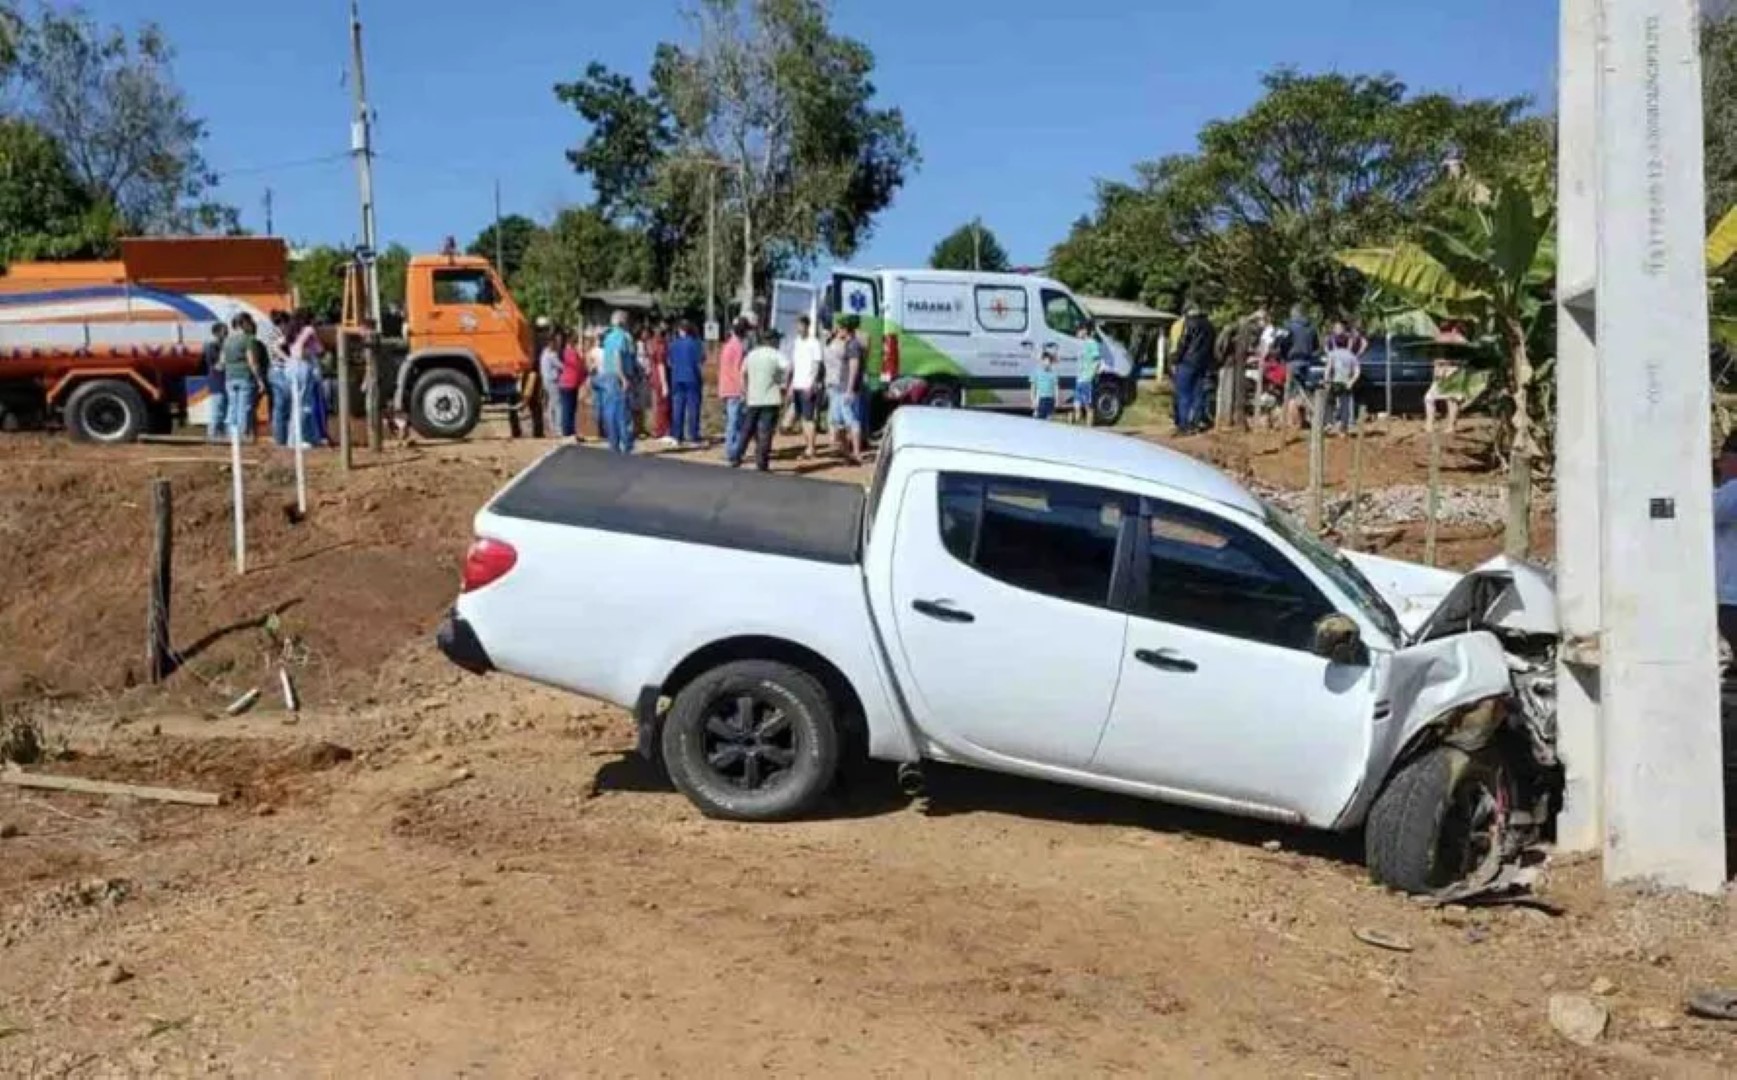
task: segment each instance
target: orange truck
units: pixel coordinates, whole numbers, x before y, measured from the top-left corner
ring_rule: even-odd
[[[103,443],[126,443],[147,432],[168,430],[176,420],[201,424],[210,420],[201,355],[214,323],[251,313],[268,346],[282,345],[268,315],[295,307],[287,245],[275,238],[123,239],[118,262],[16,263],[0,273],[0,428],[15,428],[59,421],[74,438]],[[396,361],[388,388],[417,431],[428,438],[462,438],[476,428],[484,402],[517,404],[522,376],[534,367],[534,331],[485,259],[417,255],[409,264],[405,339],[385,344]]]
[[[536,333],[487,259],[448,254],[413,256],[408,264],[403,337],[383,340],[386,363],[383,370],[396,408],[406,415],[412,428],[425,438],[463,439],[478,425],[484,403],[517,406],[525,376],[535,369]],[[345,291],[344,328],[352,332],[361,325],[357,268],[353,266]]]
[[[213,324],[244,312],[252,314],[269,342],[276,334],[268,313],[292,306],[286,247],[281,240],[245,238],[123,239],[119,261],[14,264],[0,274],[0,424],[12,428],[59,419],[73,438],[104,443],[128,442],[145,432],[167,430],[177,418],[199,420],[205,407],[201,356]]]

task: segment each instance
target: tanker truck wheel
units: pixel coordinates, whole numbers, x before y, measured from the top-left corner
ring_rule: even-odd
[[[410,422],[417,434],[430,439],[460,439],[469,435],[478,425],[481,412],[481,395],[474,381],[463,373],[445,369],[434,369],[416,379],[411,391],[409,405]]]
[[[104,444],[132,443],[146,429],[148,418],[146,402],[137,388],[129,382],[105,379],[85,382],[74,389],[66,402],[63,412],[66,428],[74,440]]]

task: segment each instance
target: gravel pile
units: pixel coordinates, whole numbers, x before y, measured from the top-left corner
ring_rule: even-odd
[[[1440,494],[1438,521],[1441,525],[1455,527],[1500,526],[1506,519],[1506,492],[1502,484],[1443,487]],[[1361,523],[1364,528],[1381,528],[1426,521],[1428,490],[1426,485],[1399,485],[1362,492]],[[1262,496],[1299,520],[1306,516],[1309,495],[1303,491],[1263,491]],[[1349,516],[1351,500],[1347,492],[1341,490],[1327,492],[1324,504],[1328,523],[1341,522]],[[1535,498],[1548,498],[1541,492],[1535,492]]]

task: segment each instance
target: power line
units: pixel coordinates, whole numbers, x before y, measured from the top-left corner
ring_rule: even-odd
[[[351,156],[350,151],[341,151],[313,158],[300,159],[270,164],[213,170],[219,180],[303,168],[349,160]]]

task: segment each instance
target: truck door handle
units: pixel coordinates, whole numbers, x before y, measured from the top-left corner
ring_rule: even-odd
[[[1138,661],[1161,670],[1183,673],[1192,673],[1198,671],[1198,663],[1177,655],[1168,649],[1153,650],[1141,649],[1133,654]]]
[[[960,624],[973,623],[976,619],[971,613],[954,608],[949,601],[919,600],[913,601],[912,607],[916,612],[940,621]]]

